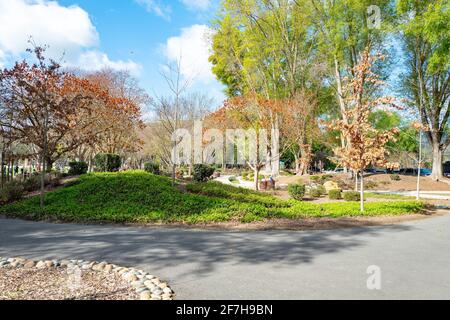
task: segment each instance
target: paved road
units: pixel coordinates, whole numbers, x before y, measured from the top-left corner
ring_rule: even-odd
[[[181,299],[278,299],[351,298],[373,299],[425,298],[450,299],[450,213],[442,216],[390,226],[320,231],[221,232],[172,229],[100,226],[61,225],[0,219],[0,256],[22,256],[36,259],[49,258],[73,258],[110,261],[117,264],[137,266],[168,280]],[[382,289],[378,291],[368,290],[366,284],[367,277],[366,270],[369,265],[378,265],[382,272]]]

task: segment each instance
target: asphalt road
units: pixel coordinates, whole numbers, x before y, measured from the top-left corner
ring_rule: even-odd
[[[147,228],[38,223],[0,218],[0,256],[22,256],[35,259],[65,258],[106,261],[122,265],[139,267],[168,281],[177,294],[178,299],[391,299],[450,299],[450,214],[437,217],[388,226],[318,231],[223,232],[157,228]],[[379,266],[381,271],[381,290],[368,290],[366,282],[368,277],[367,268],[372,265]]]

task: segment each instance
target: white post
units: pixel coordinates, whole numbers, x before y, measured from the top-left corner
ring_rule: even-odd
[[[421,171],[422,153],[422,130],[420,130],[419,133],[419,150],[418,163],[418,167],[417,186],[417,192],[416,199],[419,200],[420,200],[420,183]]]

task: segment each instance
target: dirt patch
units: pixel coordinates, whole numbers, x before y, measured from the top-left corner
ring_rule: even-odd
[[[372,189],[382,190],[401,191],[412,191],[416,190],[417,182],[417,176],[412,176],[400,175],[401,181],[392,181],[389,174],[376,174],[372,175],[367,175],[365,178],[366,184],[371,181],[379,184]],[[420,181],[421,183],[421,189],[424,191],[450,191],[450,178],[444,178],[445,180],[436,182],[429,177],[421,177]],[[301,183],[306,184],[310,183],[310,176],[282,176],[277,179],[277,185],[284,184]],[[333,176],[332,180],[344,180],[350,185],[355,184],[348,177],[346,174],[338,174]]]
[[[273,219],[245,224],[237,222],[230,222],[210,224],[199,224],[194,226],[184,225],[170,225],[170,227],[177,228],[186,228],[210,230],[250,231],[288,230],[328,230],[344,228],[366,227],[398,224],[411,221],[421,220],[437,216],[441,216],[450,213],[450,210],[440,210],[438,211],[411,215],[395,216],[363,217],[322,218],[283,219]],[[151,227],[156,225],[147,225]]]
[[[382,174],[378,174],[367,177],[366,180],[374,181],[381,184],[377,189],[395,191],[412,191],[416,190],[417,186],[417,177],[411,176],[400,175],[401,181],[393,181],[390,179],[390,175]],[[429,177],[421,177],[420,182],[422,191],[450,191],[450,179],[446,177],[444,181],[434,181]]]
[[[44,269],[30,269],[0,268],[0,300],[139,300],[136,291],[124,280],[118,274],[106,274],[93,271],[81,271],[78,273],[72,273],[67,270],[62,268]]]

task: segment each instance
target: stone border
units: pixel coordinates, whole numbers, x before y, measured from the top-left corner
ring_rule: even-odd
[[[167,283],[162,281],[157,277],[138,269],[134,268],[121,267],[114,264],[110,264],[106,262],[94,262],[82,260],[38,260],[40,261],[31,260],[19,257],[13,258],[8,258],[0,257],[0,268],[17,268],[34,269],[63,268],[73,269],[77,267],[83,270],[91,270],[99,272],[111,273],[115,273],[119,275],[131,285],[135,289],[141,300],[174,300],[174,293]]]

